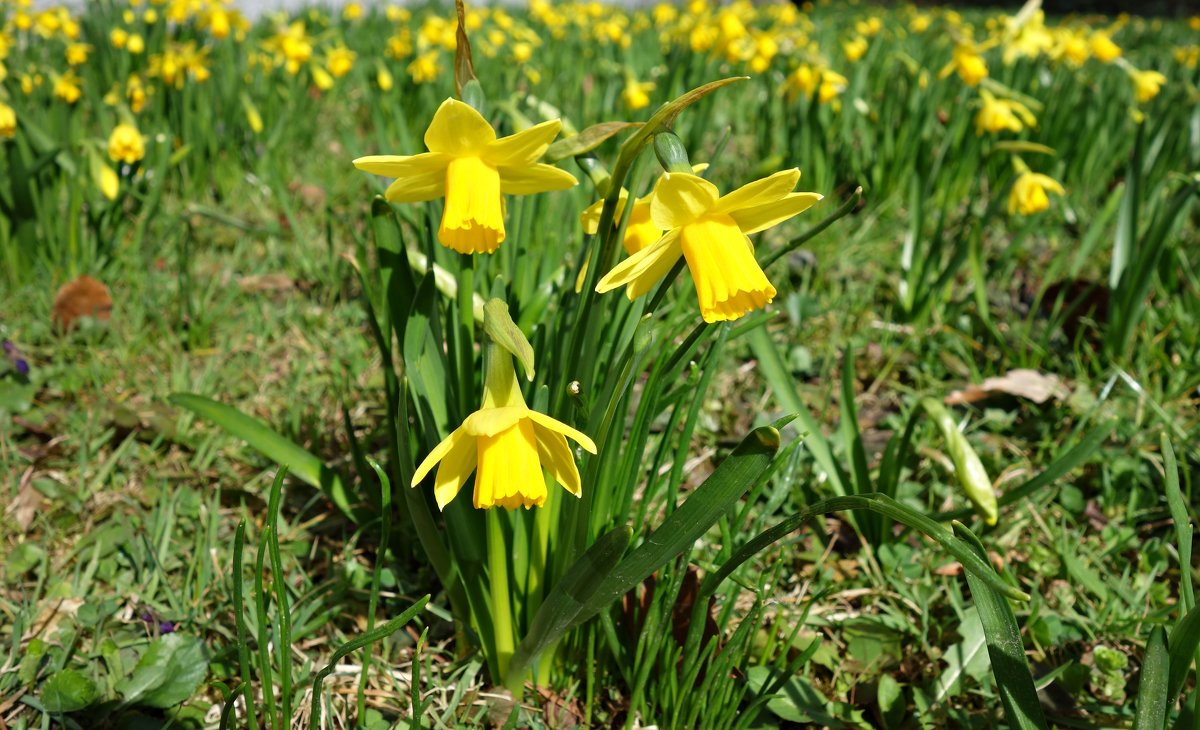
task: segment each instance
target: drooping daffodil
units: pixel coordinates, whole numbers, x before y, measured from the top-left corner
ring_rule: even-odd
[[[988,132],[994,133],[1006,130],[1017,133],[1026,127],[1032,127],[1036,125],[1036,118],[1030,110],[1023,104],[1014,100],[998,98],[985,89],[981,89],[980,93],[982,104],[975,118],[975,124],[978,136]]]
[[[1061,196],[1065,191],[1061,184],[1049,176],[1027,170],[1020,172],[1011,189],[1008,204],[1009,214],[1018,213],[1022,215],[1032,215],[1047,209],[1049,205],[1048,191]]]
[[[467,417],[461,425],[435,447],[417,468],[410,486],[418,485],[436,465],[435,500],[443,510],[475,473],[473,507],[483,509],[499,506],[507,509],[541,507],[548,496],[543,468],[548,469],[555,480],[575,496],[581,496],[581,480],[567,436],[593,454],[598,450],[595,443],[583,433],[551,417],[528,408],[520,391],[510,352],[490,344],[486,377],[481,408]]]
[[[578,182],[572,175],[554,166],[538,162],[561,128],[560,120],[546,121],[511,136],[498,138],[492,126],[470,105],[452,98],[442,102],[423,137],[429,152],[408,156],[380,155],[363,157],[353,160],[356,168],[375,174],[396,178],[384,194],[391,202],[419,202],[444,197],[446,202],[437,238],[443,245],[461,253],[493,253],[506,238],[502,195],[523,195],[570,188]]]

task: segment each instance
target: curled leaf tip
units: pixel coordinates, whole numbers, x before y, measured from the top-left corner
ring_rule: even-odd
[[[754,432],[755,438],[765,447],[772,450],[776,450],[780,447],[781,441],[780,432],[773,426],[758,427]]]

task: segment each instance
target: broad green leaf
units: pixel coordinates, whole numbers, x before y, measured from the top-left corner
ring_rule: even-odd
[[[1196,605],[1191,571],[1192,557],[1193,526],[1185,499],[1180,488],[1178,463],[1170,440],[1165,432],[1161,435],[1160,442],[1163,459],[1165,493],[1169,509],[1175,529],[1182,577],[1181,586],[1184,611],[1189,611]]]
[[[1193,659],[1200,644],[1200,607],[1194,607],[1171,628],[1168,644],[1170,651],[1170,665],[1168,695],[1168,702],[1178,697],[1188,676]]]
[[[1173,701],[1168,689],[1169,665],[1166,633],[1162,626],[1155,626],[1151,632],[1142,664],[1137,696],[1134,730],[1161,730],[1165,729],[1168,707]]]
[[[93,679],[74,669],[63,669],[50,676],[43,686],[41,693],[41,703],[47,711],[53,713],[67,713],[79,711],[93,704],[98,697],[98,688]]]
[[[208,657],[203,641],[196,637],[189,637],[178,634],[167,634],[154,640],[135,666],[132,673],[117,684],[115,689],[123,695],[126,704],[134,704],[158,708],[166,708],[180,703],[192,696],[203,681],[208,672]]]
[[[844,440],[844,446],[850,458],[854,489],[855,493],[862,494],[872,492],[868,464],[857,416],[854,388],[854,356],[852,347],[846,347],[843,353],[842,363],[840,408],[842,436]]]
[[[949,648],[944,656],[947,665],[935,683],[933,701],[939,703],[964,692],[963,680],[966,676],[979,681],[988,671],[987,642],[977,609],[971,607],[966,610],[958,629],[962,640]]]
[[[1047,726],[1024,650],[1019,626],[1007,598],[972,573],[965,572],[986,641],[992,670],[1009,724],[1020,730],[1045,730]],[[986,551],[977,537],[963,523],[953,522],[953,528],[957,536],[965,542],[980,559],[986,560]]]
[[[779,431],[771,425],[753,430],[699,487],[638,547],[623,560],[593,589],[565,630],[580,625],[606,608],[664,564],[688,548],[712,526],[746,491],[765,475],[780,444]]]
[[[375,246],[379,262],[382,290],[385,301],[376,303],[377,308],[382,309],[387,320],[383,326],[385,332],[389,325],[396,333],[399,342],[404,342],[404,331],[407,324],[408,314],[414,300],[416,285],[407,251],[404,245],[400,227],[392,207],[382,196],[377,196],[372,200],[371,215]]]
[[[287,467],[291,473],[310,485],[319,489],[348,517],[360,525],[368,522],[374,517],[367,511],[355,506],[340,476],[314,455],[276,432],[259,420],[244,414],[232,407],[196,394],[176,393],[168,398],[173,404],[187,409],[244,441],[251,447],[278,464]]]
[[[607,140],[625,130],[641,127],[642,123],[611,121],[598,123],[588,127],[577,134],[564,137],[550,145],[543,157],[543,162],[552,163],[570,157],[581,155],[593,150]]]
[[[430,433],[448,433],[450,429],[446,395],[448,377],[443,342],[438,316],[438,302],[435,278],[432,273],[427,273],[418,287],[402,344],[407,376],[410,382],[410,389],[414,394],[423,429]]]
[[[788,722],[809,725],[813,724],[829,728],[847,727],[840,719],[830,712],[829,701],[804,677],[797,675],[788,679],[774,696],[766,704],[767,710],[781,720]],[[746,680],[752,691],[758,694],[770,683],[772,672],[771,667],[761,666],[753,666],[746,671]]]
[[[553,586],[532,621],[528,632],[512,656],[509,668],[509,681],[521,683],[538,655],[567,632],[577,617],[587,606],[608,575],[613,571],[632,538],[632,529],[626,526],[609,531],[601,536],[565,573],[563,578]]]
[[[1138,125],[1133,149],[1126,171],[1124,193],[1121,204],[1110,266],[1109,285],[1111,290],[1117,290],[1125,270],[1131,261],[1133,249],[1137,236],[1137,221],[1140,196],[1144,131],[1143,125]]]

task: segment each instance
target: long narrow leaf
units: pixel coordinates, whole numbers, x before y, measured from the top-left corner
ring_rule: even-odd
[[[1018,623],[1007,598],[973,573],[964,571],[983,627],[992,669],[1009,724],[1014,728],[1046,730],[1047,726],[1024,650]],[[955,521],[952,526],[957,536],[967,543],[981,560],[987,560],[986,552],[981,542],[964,524]]]
[[[1134,730],[1161,730],[1165,728],[1167,711],[1170,700],[1168,689],[1169,664],[1166,633],[1162,626],[1155,626],[1151,632],[1142,665],[1137,697]]]
[[[319,489],[349,518],[359,524],[364,524],[374,517],[368,511],[356,506],[340,476],[322,462],[319,458],[273,430],[261,421],[245,414],[232,407],[196,394],[176,393],[169,397],[169,401],[192,412],[244,441],[251,447],[279,465],[288,467],[289,472],[308,484]]]
[[[766,474],[780,445],[780,436],[777,428],[766,426],[753,430],[702,484],[644,542],[622,561],[602,582],[576,616],[571,625],[576,627],[591,618],[641,582],[653,572],[688,548],[710,528],[744,493]]]
[[[741,547],[716,571],[708,575],[702,583],[696,600],[701,601],[712,595],[723,580],[754,555],[803,525],[816,516],[844,510],[869,510],[883,514],[923,533],[939,544],[958,560],[967,572],[972,572],[999,593],[1015,600],[1028,601],[1029,595],[1001,580],[987,562],[979,558],[969,546],[931,518],[921,514],[883,494],[839,496],[818,502],[757,535]]]
[[[562,637],[589,603],[605,578],[613,571],[632,538],[632,529],[626,526],[604,533],[566,572],[563,578],[552,588],[534,617],[528,633],[523,639],[511,658],[508,674],[511,681],[519,684],[541,652]]]

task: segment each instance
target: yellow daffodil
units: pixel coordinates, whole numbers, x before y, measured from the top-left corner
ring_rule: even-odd
[[[428,83],[437,79],[441,71],[439,60],[439,55],[437,51],[428,51],[418,55],[406,68],[414,83],[419,84]]]
[[[119,179],[117,173],[110,166],[100,164],[98,174],[98,185],[105,198],[111,201],[116,199],[119,191]]]
[[[144,52],[145,46],[143,37],[139,34],[133,34],[128,36],[126,46],[126,50],[132,55],[139,55]]]
[[[349,73],[353,66],[356,56],[354,52],[342,45],[331,48],[327,55],[327,67],[330,74],[336,78],[340,78]]]
[[[56,97],[64,101],[68,104],[73,104],[77,102],[82,94],[80,86],[80,80],[71,70],[65,74],[60,76],[56,76],[54,80],[53,92]]]
[[[519,42],[513,45],[512,50],[513,59],[519,64],[527,63],[532,58],[533,52],[533,45],[527,42]]]
[[[868,49],[868,41],[862,37],[857,37],[842,43],[843,52],[848,61],[852,63],[856,62],[864,56]]]
[[[381,91],[387,92],[391,91],[394,86],[394,80],[390,71],[382,65],[377,68],[376,81]]]
[[[508,137],[498,139],[492,126],[469,104],[448,98],[436,112],[424,137],[429,152],[411,156],[371,156],[355,159],[355,166],[367,172],[396,178],[385,193],[391,202],[421,202],[445,196],[444,212],[438,233],[440,243],[461,253],[491,253],[505,240],[502,195],[522,195],[570,188],[578,181],[565,171],[538,161],[561,128],[560,120],[550,120]]]
[[[17,124],[17,118],[15,112],[12,107],[0,101],[0,138],[6,138],[10,139],[15,137]]]
[[[145,156],[144,140],[137,128],[130,124],[125,123],[115,126],[109,138],[107,148],[108,154],[111,160],[128,164],[133,164],[141,160]]]
[[[651,192],[645,196],[635,199],[626,226],[623,246],[628,255],[632,255],[654,243],[662,236],[664,230],[656,225],[651,218],[651,203],[654,193],[664,177],[660,177]],[[595,235],[598,231],[605,199],[601,198],[589,206],[581,213],[580,221],[587,235]],[[613,227],[619,227],[629,196],[628,190],[622,186],[618,194],[618,201],[614,212]],[[708,168],[708,163],[700,163],[692,166],[692,172],[698,175]]]
[[[1025,170],[1019,174],[1011,189],[1008,204],[1008,210],[1010,214],[1032,215],[1047,209],[1049,205],[1048,191],[1058,195],[1063,195],[1065,191],[1061,184],[1046,175]]]
[[[124,49],[128,43],[129,33],[124,29],[119,27],[115,27],[111,29],[109,36],[111,45],[115,48],[120,49]]]
[[[69,66],[77,66],[82,65],[87,62],[88,56],[92,49],[91,45],[83,43],[70,43],[65,50],[65,57]]]
[[[656,85],[652,82],[639,82],[633,79],[628,79],[622,92],[622,100],[628,111],[637,111],[650,105],[650,99],[648,92],[653,90]]]
[[[601,293],[635,282],[637,286],[626,289],[630,298],[644,293],[670,270],[682,254],[695,283],[701,315],[706,322],[733,320],[770,302],[777,293],[756,261],[748,235],[770,228],[802,212],[823,197],[817,193],[792,192],[800,177],[799,169],[790,169],[751,183],[722,197],[714,184],[693,174],[683,173],[666,173],[655,191],[651,205],[651,221],[666,233],[658,241],[627,258],[601,279],[596,288]]]
[[[1168,81],[1163,74],[1152,70],[1139,70],[1130,68],[1129,73],[1134,85],[1134,94],[1138,103],[1147,103],[1157,96],[1161,88]]]
[[[1092,34],[1089,42],[1091,53],[1096,59],[1104,63],[1111,63],[1121,56],[1121,48],[1115,44],[1107,33],[1101,32],[1097,32]]]
[[[663,230],[654,224],[650,213],[652,194],[634,200],[629,220],[626,226],[623,245],[628,255],[632,255],[652,244],[662,236]],[[586,234],[595,235],[598,231],[604,200],[601,198],[584,210],[579,218]],[[619,197],[614,216],[614,226],[618,226],[628,201],[628,191],[623,187],[619,192]]]
[[[988,68],[986,62],[973,45],[959,45],[953,52],[951,63],[944,67],[939,74],[939,78],[944,78],[951,73],[956,73],[967,86],[975,86],[988,76]]]
[[[435,498],[441,510],[457,495],[471,475],[475,473],[473,503],[476,508],[485,509],[497,506],[509,508],[542,506],[548,496],[543,468],[547,468],[555,480],[575,496],[581,496],[581,481],[567,436],[594,455],[597,450],[593,441],[583,433],[551,417],[528,408],[518,386],[511,355],[500,347],[492,345],[481,408],[467,417],[462,424],[432,450],[416,470],[410,486],[418,485],[433,468],[440,463],[435,479]]]
[[[1016,133],[1027,127],[1032,127],[1036,125],[1036,118],[1026,106],[1016,101],[998,98],[985,89],[981,89],[980,93],[982,101],[982,105],[977,114],[975,120],[977,135],[981,135],[987,132],[995,133],[1006,130]]]

